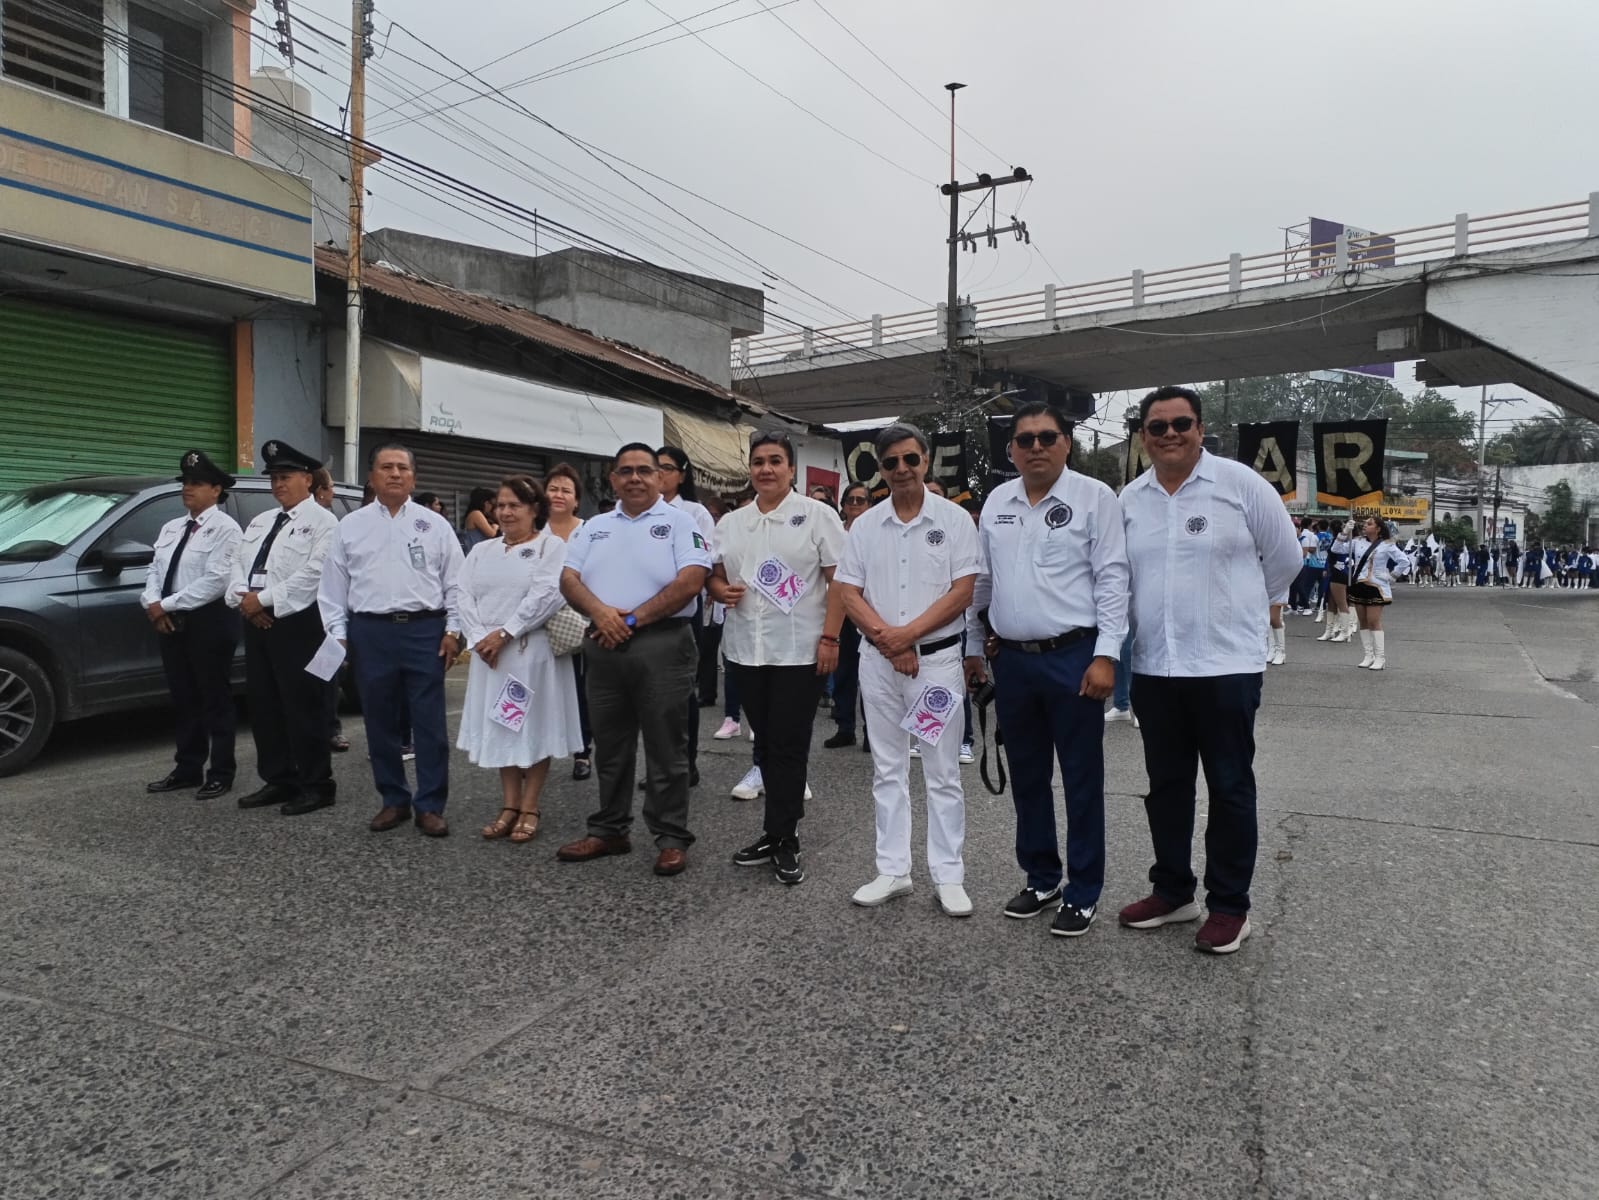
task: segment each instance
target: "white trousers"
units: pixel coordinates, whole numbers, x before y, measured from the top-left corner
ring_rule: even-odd
[[[949,689],[955,700],[951,722],[935,747],[916,739],[927,793],[927,856],[930,876],[935,884],[963,884],[964,802],[958,757],[962,730],[963,662],[958,644],[921,659],[916,677],[900,675],[872,646],[863,644],[860,654],[859,683],[873,759],[877,870],[881,874],[904,877],[911,873],[910,745],[914,736],[899,726],[925,687],[934,683]]]

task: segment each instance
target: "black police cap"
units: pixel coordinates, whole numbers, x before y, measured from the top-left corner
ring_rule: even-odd
[[[275,471],[296,471],[313,472],[322,465],[319,459],[296,449],[284,441],[273,439],[264,443],[261,449],[261,457],[264,463],[263,474],[269,474]]]
[[[201,449],[191,449],[180,458],[180,473],[174,479],[179,482],[191,481],[215,485],[227,489],[234,487],[236,482],[235,477],[221,470]]]

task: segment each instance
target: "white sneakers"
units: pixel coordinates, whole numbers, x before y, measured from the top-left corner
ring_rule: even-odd
[[[731,790],[731,796],[738,800],[754,800],[764,793],[764,783],[760,766],[752,766]],[[813,799],[812,791],[807,781],[803,793],[805,801]]]
[[[961,884],[940,884],[935,886],[935,892],[938,903],[947,916],[958,918],[969,917],[973,912],[973,905]]]
[[[738,738],[741,732],[741,725],[739,721],[731,717],[726,717],[720,727],[713,734],[713,738],[717,740],[728,740]]]
[[[1120,709],[1113,706],[1105,711],[1104,718],[1105,723],[1127,722],[1136,720],[1130,708],[1126,709]]]
[[[961,765],[969,765],[975,762],[975,758],[973,746],[972,742],[962,742],[959,751],[958,760]]]
[[[881,905],[891,899],[909,893],[914,889],[910,876],[893,876],[884,874],[877,876],[874,880],[858,889],[852,897],[852,903],[865,907],[873,907]]]

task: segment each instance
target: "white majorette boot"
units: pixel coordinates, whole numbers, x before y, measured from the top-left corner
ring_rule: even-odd
[[[1283,665],[1285,661],[1286,647],[1286,628],[1270,628],[1270,647],[1267,660],[1269,665]]]
[[[1325,604],[1318,604],[1314,618],[1314,623],[1323,623],[1326,613]]]
[[[1351,609],[1343,613],[1343,625],[1339,641],[1347,643],[1355,636],[1358,626],[1358,618]]]
[[[1335,611],[1326,617],[1323,633],[1314,640],[1324,642],[1336,640],[1336,636],[1341,628],[1341,615]]]
[[[1373,645],[1373,639],[1371,631],[1360,629],[1359,634],[1360,640],[1364,650],[1364,657],[1357,665],[1361,668],[1369,668],[1374,660],[1375,656]]]
[[[1377,630],[1372,633],[1375,646],[1375,654],[1369,665],[1369,670],[1383,670],[1385,666],[1385,631]]]

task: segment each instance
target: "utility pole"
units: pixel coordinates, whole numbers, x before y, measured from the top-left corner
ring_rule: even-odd
[[[361,425],[361,352],[363,313],[361,273],[365,161],[364,135],[365,61],[373,54],[371,39],[374,29],[371,18],[376,0],[352,0],[351,38],[349,206],[349,221],[347,266],[345,412],[343,458],[343,482],[352,483],[360,479],[359,440]]]
[[[992,223],[980,233],[963,234],[959,222],[959,197],[973,191],[993,191],[1001,186],[1031,181],[1032,177],[1022,168],[1013,168],[1011,175],[997,179],[981,173],[975,182],[961,183],[956,177],[956,152],[955,93],[967,85],[953,81],[944,86],[950,93],[950,182],[940,186],[940,192],[949,198],[948,273],[945,313],[945,359],[943,377],[943,399],[946,415],[953,417],[960,406],[959,344],[962,331],[962,309],[958,294],[958,251],[964,245],[975,252],[978,239],[986,240],[990,247],[997,247],[999,234],[1013,233],[1018,240],[1030,240],[1025,224],[1013,218],[1012,225],[996,229]]]
[[[1485,473],[1486,426],[1487,412],[1490,405],[1512,403],[1511,399],[1493,399],[1489,397],[1487,385],[1483,385],[1481,389],[1479,427],[1478,480],[1478,498],[1477,528],[1480,542],[1493,541],[1496,531],[1486,529],[1484,525],[1485,503]]]

